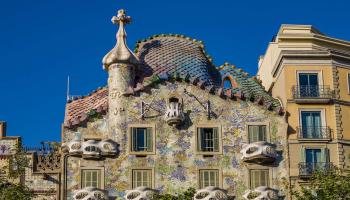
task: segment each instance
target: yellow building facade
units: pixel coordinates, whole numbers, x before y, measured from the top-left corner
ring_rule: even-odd
[[[288,131],[288,146],[290,166],[289,170],[291,183],[301,184],[305,182],[316,169],[336,166],[340,168],[345,168],[349,166],[350,144],[350,79],[350,42],[329,37],[309,25],[282,25],[276,37],[270,42],[265,55],[260,57],[257,77],[268,92],[274,97],[279,99],[284,108],[286,120],[289,124]]]

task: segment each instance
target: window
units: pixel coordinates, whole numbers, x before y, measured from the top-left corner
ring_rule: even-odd
[[[249,139],[249,143],[252,143],[260,141],[265,141],[267,140],[266,131],[266,125],[249,125],[248,128]]]
[[[323,133],[322,135],[323,130],[321,118],[321,111],[301,111],[301,127],[302,125],[301,132],[302,130],[301,135],[304,138],[310,138],[308,139],[315,138],[323,138]]]
[[[216,127],[200,127],[202,128],[197,128],[197,134],[198,142],[197,140],[198,147],[198,151],[203,152],[219,152],[219,129]]]
[[[199,186],[200,188],[204,188],[210,186],[220,187],[219,186],[219,170],[212,169],[210,170],[199,170]]]
[[[139,169],[135,170],[136,169],[132,170],[132,188],[140,187],[142,186],[152,188],[152,170],[150,169]]]
[[[230,89],[232,89],[232,84],[230,79],[229,78],[225,78],[223,82],[223,87],[225,90]]]
[[[91,170],[86,169],[82,170],[81,183],[81,187],[83,188],[88,187],[92,187],[101,188],[101,170]]]
[[[327,148],[308,148],[302,147],[300,151],[301,161],[299,164],[299,171],[300,175],[310,175],[317,170],[329,169],[331,167],[331,163],[329,161],[329,149]]]
[[[153,143],[154,137],[152,131],[152,127],[132,127],[131,130],[131,151],[134,152],[141,152],[139,153],[146,152],[153,152],[154,148],[154,141]]]
[[[318,97],[319,95],[319,89],[318,78],[318,74],[316,73],[299,73],[299,93],[301,97]]]
[[[251,189],[253,189],[260,186],[269,186],[269,170],[250,170],[250,185]]]

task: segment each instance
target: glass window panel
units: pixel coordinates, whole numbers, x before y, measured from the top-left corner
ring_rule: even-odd
[[[248,128],[249,142],[252,143],[260,141],[266,141],[267,136],[266,135],[266,126],[264,125],[249,125]]]
[[[142,186],[147,187],[152,187],[152,170],[133,170],[132,176],[133,174],[132,181],[132,187],[134,188]]]
[[[140,152],[145,151],[152,151],[153,149],[153,144],[152,139],[153,141],[152,132],[152,128],[132,128],[132,139],[131,137],[132,145],[132,151]]]
[[[250,184],[252,189],[261,186],[269,186],[269,170],[250,170]]]
[[[202,188],[210,186],[219,186],[219,170],[199,170],[199,178],[200,184],[199,182],[200,188]]]
[[[198,143],[198,149],[199,151],[214,152],[218,152],[219,150],[219,137],[218,128],[198,128],[197,132],[198,134],[197,136],[198,140],[197,145]]]
[[[82,178],[81,176],[82,184],[81,182],[82,188],[87,187],[95,187],[100,188],[100,182],[101,174],[101,170],[82,170]]]

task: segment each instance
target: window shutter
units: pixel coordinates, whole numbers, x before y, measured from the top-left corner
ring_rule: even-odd
[[[152,139],[153,141],[152,132],[152,128],[147,128],[146,138],[147,146],[147,151],[152,152],[153,150],[153,143]]]
[[[132,145],[131,149],[132,151],[136,151],[137,149],[136,144],[137,146],[137,128],[131,128],[132,134]]]
[[[300,150],[300,161],[303,163],[307,162],[306,161],[305,151],[305,147],[301,147]]]
[[[218,128],[213,128],[213,141],[214,151],[217,152],[219,151],[219,139]]]
[[[263,126],[259,126],[260,131],[259,134],[259,141],[266,141],[267,140],[266,137],[266,126],[265,125]]]
[[[251,189],[257,188],[256,187],[257,183],[258,179],[257,181],[256,171],[254,170],[252,170],[250,174],[251,175],[250,180],[251,178]]]
[[[198,145],[199,149],[197,150],[202,151],[203,151],[205,146],[205,142],[204,138],[205,140],[205,136],[204,129],[202,128],[198,128],[197,133],[198,131]]]
[[[254,126],[248,126],[249,136],[249,142],[252,143],[259,141],[259,126],[258,126],[252,125]]]

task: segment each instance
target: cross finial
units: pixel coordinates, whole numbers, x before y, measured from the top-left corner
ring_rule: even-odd
[[[117,16],[113,16],[111,20],[113,24],[119,24],[119,25],[123,24],[127,24],[131,23],[131,18],[130,16],[126,16],[126,11],[123,9],[119,9],[121,10],[118,10]]]

